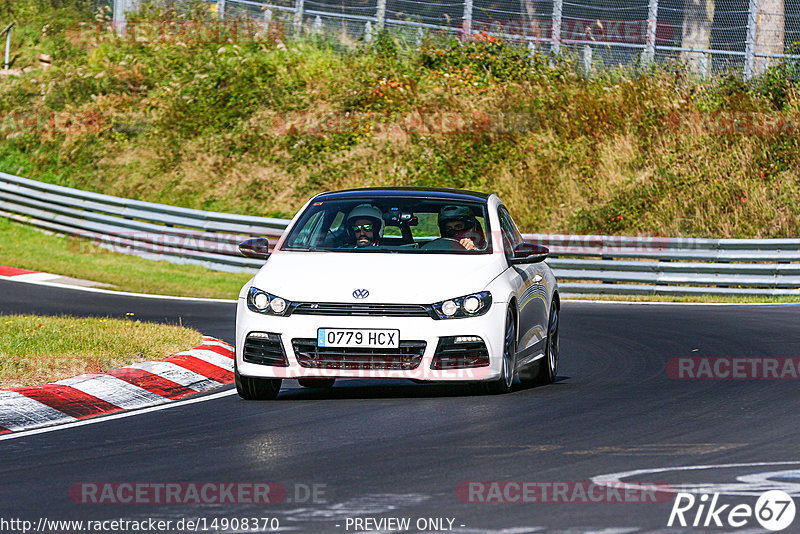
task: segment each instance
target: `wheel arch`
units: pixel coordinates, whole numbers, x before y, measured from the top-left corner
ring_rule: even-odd
[[[519,311],[517,301],[515,296],[512,296],[509,301],[509,308],[512,312],[514,319],[515,333],[516,331],[517,341],[519,341],[519,335],[520,331],[519,322]]]
[[[556,289],[553,293],[553,295],[551,301],[551,307],[554,303],[557,309],[560,313],[560,296],[558,290]]]

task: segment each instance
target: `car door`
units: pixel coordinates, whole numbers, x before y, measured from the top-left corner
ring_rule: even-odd
[[[522,365],[545,350],[547,328],[549,299],[546,283],[545,268],[542,263],[529,263],[508,266],[516,293],[519,314],[518,337],[518,364]],[[504,253],[507,259],[513,256],[513,248],[524,241],[516,225],[505,207],[501,205],[498,209],[498,217],[500,222]]]

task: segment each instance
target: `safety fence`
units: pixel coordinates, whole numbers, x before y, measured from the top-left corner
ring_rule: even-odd
[[[724,295],[800,295],[800,239],[710,239],[646,237],[525,234],[526,240],[547,246],[551,252],[548,262],[559,281],[563,295],[640,295],[644,294],[685,295],[711,294]],[[245,258],[238,252],[238,243],[252,237],[266,237],[273,245],[287,225],[289,220],[204,211],[126,199],[64,187],[0,173],[0,215],[43,230],[70,236],[78,249],[90,253],[96,247],[155,260],[199,264],[214,270],[253,272],[263,264],[263,260]]]
[[[760,73],[777,59],[796,56],[792,51],[794,43],[800,41],[800,4],[778,0],[347,0],[217,0],[214,6],[217,20],[250,20],[263,24],[265,29],[279,27],[282,35],[297,36],[323,32],[344,36],[346,40],[369,41],[383,28],[391,29],[393,35],[420,42],[423,35],[434,33],[451,34],[466,38],[477,33],[524,44],[534,51],[549,54],[569,54],[578,58],[587,72],[608,67],[637,65],[675,60],[685,63],[700,77],[722,72],[739,72],[746,80]],[[118,27],[124,27],[125,10],[133,8],[138,0],[114,0],[114,20]]]

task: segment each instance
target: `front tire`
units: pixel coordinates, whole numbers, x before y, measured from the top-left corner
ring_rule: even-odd
[[[534,379],[536,384],[544,385],[553,383],[557,375],[559,355],[559,311],[555,301],[551,305],[551,310],[548,328],[548,333],[545,356],[539,364],[538,372]]]
[[[248,377],[241,376],[235,364],[234,363],[235,386],[240,397],[246,400],[274,400],[277,396],[281,388],[282,379],[271,379]]]
[[[500,378],[485,384],[485,389],[488,394],[504,394],[511,391],[515,374],[516,357],[517,341],[516,326],[512,309],[509,307],[507,311],[504,340],[503,361]]]

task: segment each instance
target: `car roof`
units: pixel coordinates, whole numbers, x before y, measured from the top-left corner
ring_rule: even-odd
[[[413,198],[427,198],[453,200],[486,202],[491,195],[484,193],[465,190],[446,188],[404,187],[382,187],[378,188],[361,188],[322,193],[316,196],[313,200],[338,200],[362,198],[384,198],[402,196]]]

